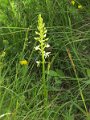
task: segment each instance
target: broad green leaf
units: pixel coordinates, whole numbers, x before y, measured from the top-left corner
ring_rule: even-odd
[[[51,70],[50,69],[48,73],[46,70],[46,74],[48,74],[50,76],[56,77],[60,77],[60,75],[55,71]]]
[[[56,71],[60,76],[61,77],[65,77],[64,72],[62,70],[58,69],[56,69]]]

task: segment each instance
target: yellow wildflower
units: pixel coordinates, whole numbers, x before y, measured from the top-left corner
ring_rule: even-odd
[[[78,9],[82,9],[82,5],[78,5]]]
[[[22,65],[27,65],[28,63],[28,61],[26,60],[21,60],[19,63]]]
[[[71,2],[71,3],[74,7],[75,4],[75,1],[73,0]]]

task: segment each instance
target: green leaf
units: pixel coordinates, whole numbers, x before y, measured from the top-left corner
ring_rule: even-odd
[[[47,74],[50,76],[56,77],[60,77],[60,75],[56,72],[52,70],[49,70],[49,72],[46,71],[46,75]]]
[[[59,69],[56,69],[56,71],[60,76],[61,77],[65,77],[65,75],[63,71]]]
[[[90,69],[86,69],[88,70],[86,71],[89,78],[90,76]]]

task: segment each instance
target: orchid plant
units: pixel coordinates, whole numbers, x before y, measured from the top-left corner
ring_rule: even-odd
[[[38,22],[37,31],[35,31],[35,32],[37,36],[38,37],[35,37],[36,42],[37,40],[38,45],[35,47],[33,48],[37,51],[39,51],[39,53],[41,56],[41,60],[37,61],[36,60],[37,65],[40,65],[41,63],[42,67],[42,78],[43,90],[44,104],[46,107],[48,98],[47,84],[45,76],[45,68],[46,58],[49,57],[49,56],[51,52],[47,52],[46,53],[45,48],[51,47],[50,46],[48,43],[48,38],[46,37],[47,31],[46,27],[45,26],[45,22],[44,24],[43,19],[40,13],[38,16]]]

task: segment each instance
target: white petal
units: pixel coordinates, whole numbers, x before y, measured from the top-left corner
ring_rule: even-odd
[[[48,44],[46,44],[46,48],[49,48],[51,46]]]
[[[38,68],[40,65],[40,61],[36,61],[37,65]]]
[[[46,52],[45,54],[45,58],[49,57],[49,56],[51,52]]]
[[[36,50],[40,50],[39,45],[33,48]]]

